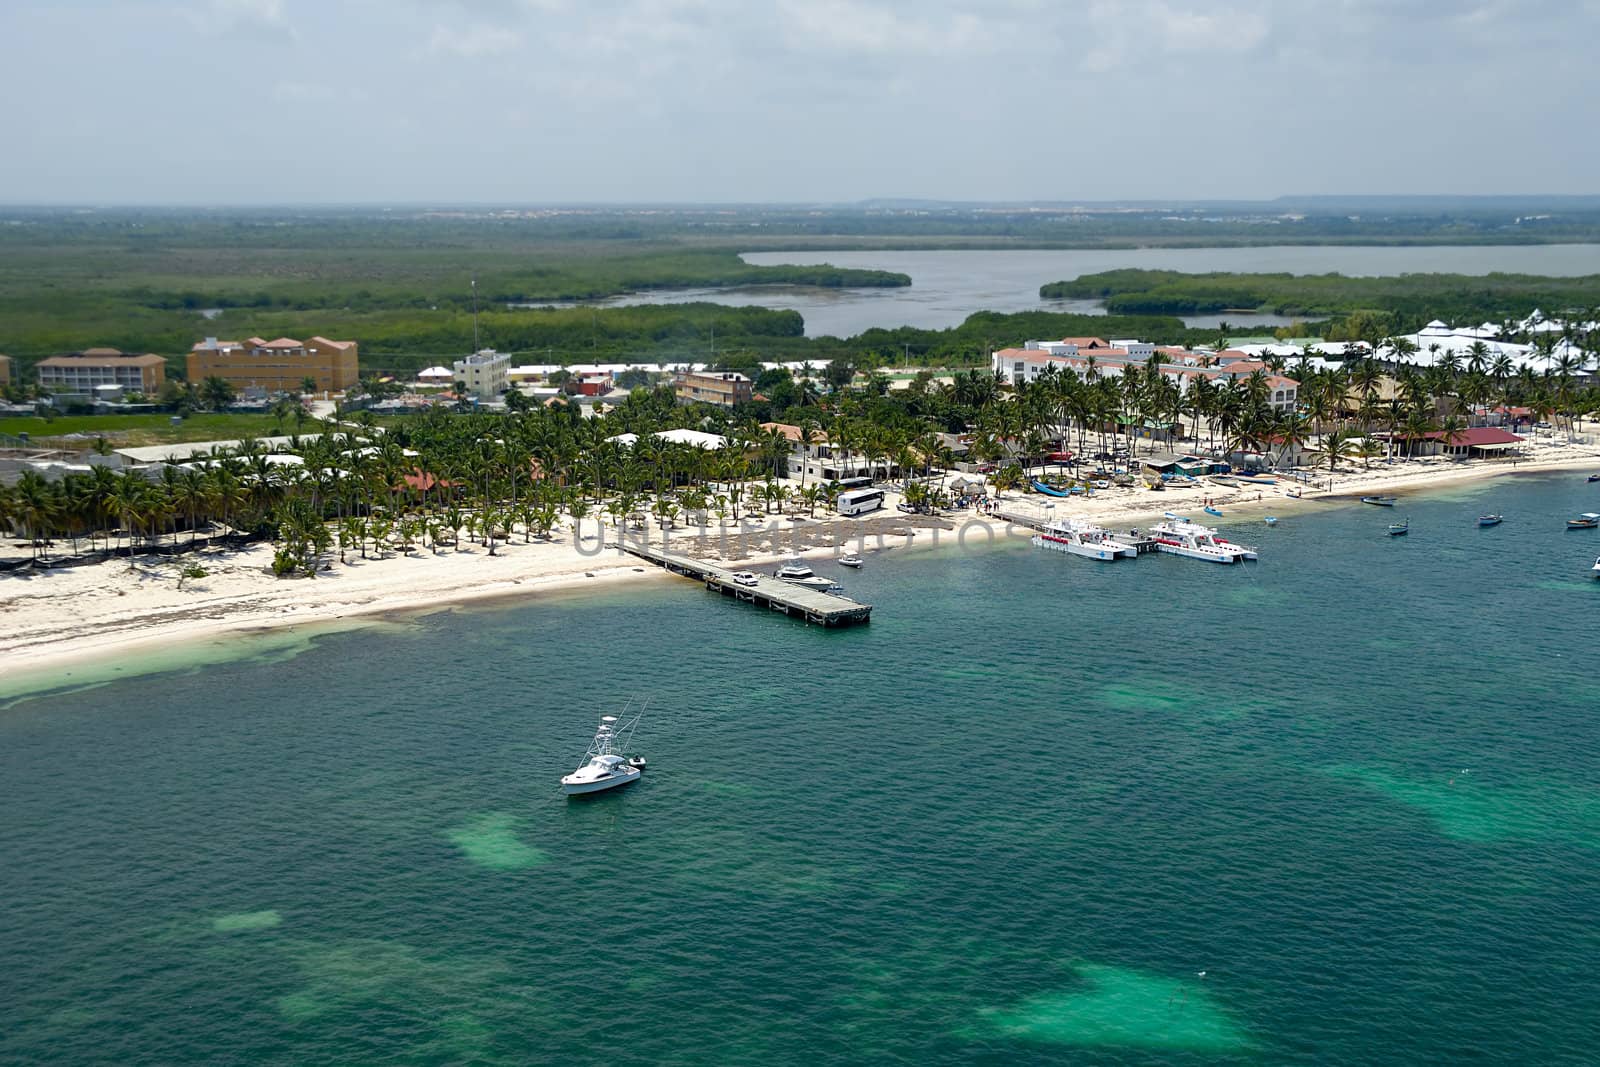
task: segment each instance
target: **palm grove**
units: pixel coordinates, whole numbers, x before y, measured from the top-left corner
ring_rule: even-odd
[[[275,574],[308,575],[338,559],[459,550],[463,537],[494,553],[508,539],[549,539],[587,519],[671,526],[737,523],[785,512],[813,516],[832,502],[839,486],[785,478],[793,443],[779,429],[763,429],[748,412],[676,404],[670,389],[638,387],[615,409],[587,419],[572,405],[516,406],[505,414],[431,412],[379,423],[365,411],[289,442],[283,450],[300,460],[287,463],[254,440],[186,464],[167,463],[156,474],[99,467],[50,481],[31,471],[0,491],[0,525],[16,529],[38,551],[58,541],[112,555],[174,554],[203,543],[271,539]],[[1294,446],[1308,446],[1331,470],[1347,459],[1410,458],[1408,444],[1434,432],[1449,438],[1468,426],[1475,411],[1509,404],[1573,428],[1573,419],[1600,411],[1600,390],[1580,382],[1576,357],[1557,358],[1540,373],[1477,346],[1460,358],[1438,353],[1428,368],[1410,366],[1411,352],[1399,341],[1393,367],[1360,358],[1320,370],[1309,357],[1268,359],[1270,369],[1300,381],[1298,407],[1274,409],[1264,371],[1228,381],[1197,375],[1185,391],[1154,356],[1147,366],[1116,375],[1051,367],[1036,381],[1013,386],[983,371],[959,372],[946,384],[925,372],[900,391],[878,377],[820,394],[808,381],[777,383],[787,406],[775,414],[798,428],[802,444],[821,444],[877,478],[902,477],[913,507],[941,503],[932,473],[955,460],[944,433],[968,434],[971,458],[997,466],[990,480],[1002,491],[1021,483],[1028,462],[1062,447],[1087,455],[1122,443],[1137,456],[1140,426],[1188,425],[1197,448],[1265,454],[1271,462]],[[728,447],[712,450],[657,438],[657,431],[689,427],[723,434]]]

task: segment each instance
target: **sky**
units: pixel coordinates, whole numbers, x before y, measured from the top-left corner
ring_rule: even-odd
[[[0,203],[202,204],[408,202],[527,204],[619,202],[844,202],[880,197],[974,200],[1263,199],[1293,193],[1600,193],[1598,0],[788,0],[3,0],[0,7]]]

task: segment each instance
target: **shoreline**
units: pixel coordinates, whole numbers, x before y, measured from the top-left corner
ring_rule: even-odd
[[[150,568],[122,559],[58,572],[0,577],[0,659],[15,665],[0,673],[0,698],[83,683],[82,674],[120,663],[111,676],[127,676],[131,658],[158,649],[213,650],[231,639],[365,627],[439,610],[570,593],[585,587],[614,588],[630,582],[683,580],[619,550],[587,533],[575,544],[570,529],[552,541],[499,543],[492,557],[479,546],[336,562],[314,579],[276,579],[266,572],[270,545],[184,558],[217,569],[180,592],[172,566]],[[1284,495],[1294,481],[1231,489],[1207,484],[1155,494],[1141,488],[1045,501],[1034,493],[1000,495],[1000,509],[1036,518],[1076,516],[1113,528],[1146,524],[1170,510],[1197,511],[1208,497],[1224,513],[1221,523],[1235,516],[1302,515],[1314,504],[1351,501],[1377,490],[1428,491],[1520,474],[1537,475],[1600,468],[1600,454],[1569,446],[1551,447],[1552,455],[1517,463],[1426,460],[1337,473],[1333,489],[1306,487],[1298,500]],[[985,543],[1033,532],[992,516],[963,511],[935,517],[891,512],[858,519],[831,516],[799,522],[768,515],[759,527],[685,528],[668,537],[678,551],[752,569],[796,555],[822,559],[846,546],[869,552],[950,545],[965,531],[983,530]]]

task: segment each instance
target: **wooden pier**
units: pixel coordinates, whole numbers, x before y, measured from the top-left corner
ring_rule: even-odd
[[[1049,520],[1016,512],[998,511],[992,512],[993,516],[1015,525],[1038,531],[1042,531]],[[1142,536],[1135,538],[1110,529],[1113,538],[1119,542],[1135,549],[1138,555],[1152,554],[1158,551],[1158,544],[1153,538]]]
[[[622,544],[622,550],[672,572],[704,583],[707,589],[793,617],[803,618],[807,623],[831,628],[870,622],[871,605],[860,603],[843,596],[800,586],[757,572],[757,584],[752,586],[741,585],[733,580],[734,569],[711,564],[644,545]]]

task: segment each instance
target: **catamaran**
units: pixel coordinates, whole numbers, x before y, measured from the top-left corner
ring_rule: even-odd
[[[1220,543],[1216,538],[1216,530],[1191,522],[1182,517],[1167,513],[1167,520],[1151,527],[1151,533],[1159,551],[1186,557],[1224,564],[1235,564],[1245,557],[1242,547]]]
[[[1126,546],[1088,541],[1078,524],[1070,520],[1058,520],[1049,523],[1032,538],[1032,543],[1036,546],[1103,561],[1113,561],[1125,553],[1121,550]]]
[[[638,780],[641,776],[645,761],[639,756],[630,758],[617,751],[629,745],[643,710],[620,726],[616,715],[602,715],[595,737],[585,755],[585,763],[572,773],[561,778],[562,791],[569,795],[592,793],[622,786]]]

